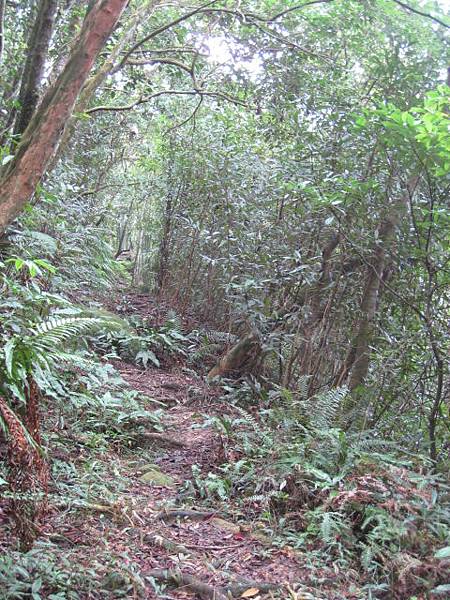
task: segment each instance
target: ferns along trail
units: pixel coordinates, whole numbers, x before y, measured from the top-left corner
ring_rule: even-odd
[[[157,0],[0,0],[0,600],[210,599],[295,600],[445,600],[450,598],[450,202],[450,136],[449,1],[445,0],[181,0],[167,3]]]

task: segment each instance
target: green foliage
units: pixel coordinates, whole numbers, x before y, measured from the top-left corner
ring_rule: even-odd
[[[420,568],[435,570],[427,585],[444,584],[436,564],[430,557],[434,551],[437,557],[445,558],[448,548],[441,548],[450,533],[450,514],[445,498],[450,488],[441,477],[415,472],[416,465],[425,457],[412,458],[372,431],[352,433],[338,428],[346,393],[346,389],[328,390],[309,400],[293,399],[292,394],[280,392],[272,395],[273,407],[262,410],[257,418],[244,409],[236,407],[240,416],[231,420],[226,417],[217,418],[214,423],[226,440],[225,444],[239,459],[219,467],[218,472],[195,477],[196,486],[202,496],[240,501],[243,510],[254,510],[255,504],[265,511],[269,519],[281,521],[275,535],[282,536],[289,530],[290,541],[300,547],[320,541],[321,555],[324,561],[338,560],[343,568],[355,565],[383,585],[400,577],[404,563],[396,561],[399,556],[415,565],[405,580],[398,584],[421,590]]]
[[[113,331],[97,336],[94,345],[108,357],[119,356],[146,369],[151,364],[157,367],[161,367],[161,360],[169,356],[186,354],[184,348],[189,339],[180,331],[180,323],[175,319],[168,319],[161,327],[152,327],[139,319],[131,319],[131,324],[126,329],[122,328],[117,331]]]
[[[104,553],[97,553],[89,566],[82,564],[76,551],[65,551],[55,554],[53,544],[38,544],[36,548],[26,553],[13,552],[9,555],[0,558],[0,589],[5,600],[17,600],[23,598],[30,598],[34,600],[79,600],[87,596],[105,600],[109,598],[126,598],[131,593],[138,593],[143,589],[144,585],[137,572],[137,566],[130,562],[127,556],[114,555],[109,550]]]
[[[52,466],[57,498],[76,510],[93,500],[115,502],[128,481],[117,470],[109,472],[101,459],[112,450],[132,457],[146,430],[163,430],[160,404],[129,389],[106,360],[119,357],[145,368],[211,364],[247,330],[258,329],[264,342],[259,376],[223,386],[230,411],[211,420],[221,435],[223,464],[209,471],[194,466],[188,493],[208,504],[238,504],[241,512],[271,530],[276,544],[292,543],[322,563],[360,572],[368,597],[405,598],[448,593],[439,571],[448,556],[449,517],[445,499],[448,464],[448,308],[450,300],[448,181],[450,162],[448,118],[449,87],[443,84],[449,44],[439,23],[391,1],[287,2],[245,0],[217,5],[166,27],[184,12],[183,4],[153,9],[153,2],[132,2],[101,56],[93,84],[111,64],[110,74],[77,111],[73,137],[21,216],[0,242],[0,393],[19,415],[23,410],[30,376],[43,392],[44,447],[63,454]],[[65,552],[59,564],[49,544],[41,555],[13,555],[0,559],[0,582],[9,597],[119,597],[138,593],[136,573],[114,563],[112,579],[103,581],[102,566],[93,565],[85,578],[65,560],[78,564],[78,553]],[[36,2],[6,3],[0,75],[3,83],[0,111],[0,166],[4,173],[10,164],[18,141],[11,137]],[[57,73],[85,11],[79,2],[66,2],[59,10],[46,64]],[[143,319],[130,316],[131,304],[119,296],[129,283],[156,294],[153,314]],[[362,384],[349,392],[352,371],[367,362]],[[120,63],[128,49],[151,33],[151,37],[127,63]],[[407,3],[440,19],[437,3]],[[101,310],[101,306],[129,315],[122,321]],[[181,318],[160,319],[172,305]],[[94,111],[101,105],[122,110]],[[3,490],[7,476],[3,469],[0,484]]]

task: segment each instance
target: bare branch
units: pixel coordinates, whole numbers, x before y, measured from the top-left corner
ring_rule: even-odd
[[[199,89],[197,90],[161,90],[145,97],[142,96],[130,104],[121,106],[97,106],[86,110],[84,114],[93,114],[99,112],[117,112],[130,110],[137,106],[148,102],[163,95],[201,96],[206,97],[218,98],[239,106],[247,107],[248,106],[245,102],[221,92],[216,92]]]
[[[193,131],[195,130],[196,120],[196,116],[203,102],[203,96],[200,96],[199,100],[196,106],[193,111],[187,118],[171,127],[165,132],[167,134],[176,129],[180,128],[192,120],[193,120]]]
[[[315,58],[318,58],[327,62],[330,64],[334,64],[334,61],[330,58],[325,56],[306,49],[289,39],[284,38],[283,36],[279,35],[271,30],[253,22],[253,26],[270,37],[282,43],[282,44],[300,51],[301,52]]]
[[[177,47],[159,48],[139,49],[139,54],[155,54],[172,52],[181,53],[188,53],[199,54],[198,50],[193,46],[191,47]]]
[[[397,4],[406,10],[418,15],[424,17],[428,18],[442,26],[450,29],[450,24],[448,24],[436,17],[428,13],[424,12],[412,7],[405,3],[400,0],[392,0]]]
[[[146,42],[167,30],[182,22],[187,19],[196,14],[203,11],[208,7],[217,2],[219,0],[211,0],[211,1],[185,14],[170,22],[155,29],[142,39],[138,42],[126,53],[124,57],[114,70],[114,73],[121,68],[132,54],[141,46]]]
[[[175,59],[167,58],[151,58],[147,59],[128,59],[126,65],[139,66],[157,64],[166,64],[177,67],[185,71],[192,76],[192,68],[179,61]]]
[[[332,2],[335,0],[312,0],[306,3],[289,8],[271,17],[266,21],[273,22],[278,19],[283,17],[287,14],[307,7],[312,5]]]

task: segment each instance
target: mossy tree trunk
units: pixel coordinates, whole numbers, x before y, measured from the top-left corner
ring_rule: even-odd
[[[19,135],[23,133],[30,121],[36,109],[39,99],[42,82],[49,48],[54,28],[54,24],[57,7],[57,0],[41,0],[34,24],[29,38],[28,45],[27,57],[24,68],[19,95],[20,110],[17,115],[14,127],[14,135]]]

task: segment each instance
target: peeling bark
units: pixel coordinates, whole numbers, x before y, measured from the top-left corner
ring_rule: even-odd
[[[4,230],[17,216],[31,198],[60,142],[66,123],[70,117],[81,90],[99,53],[118,21],[129,0],[98,0],[86,17],[78,39],[65,67],[56,81],[48,90],[23,135],[14,160],[9,163],[0,183],[0,231]]]

